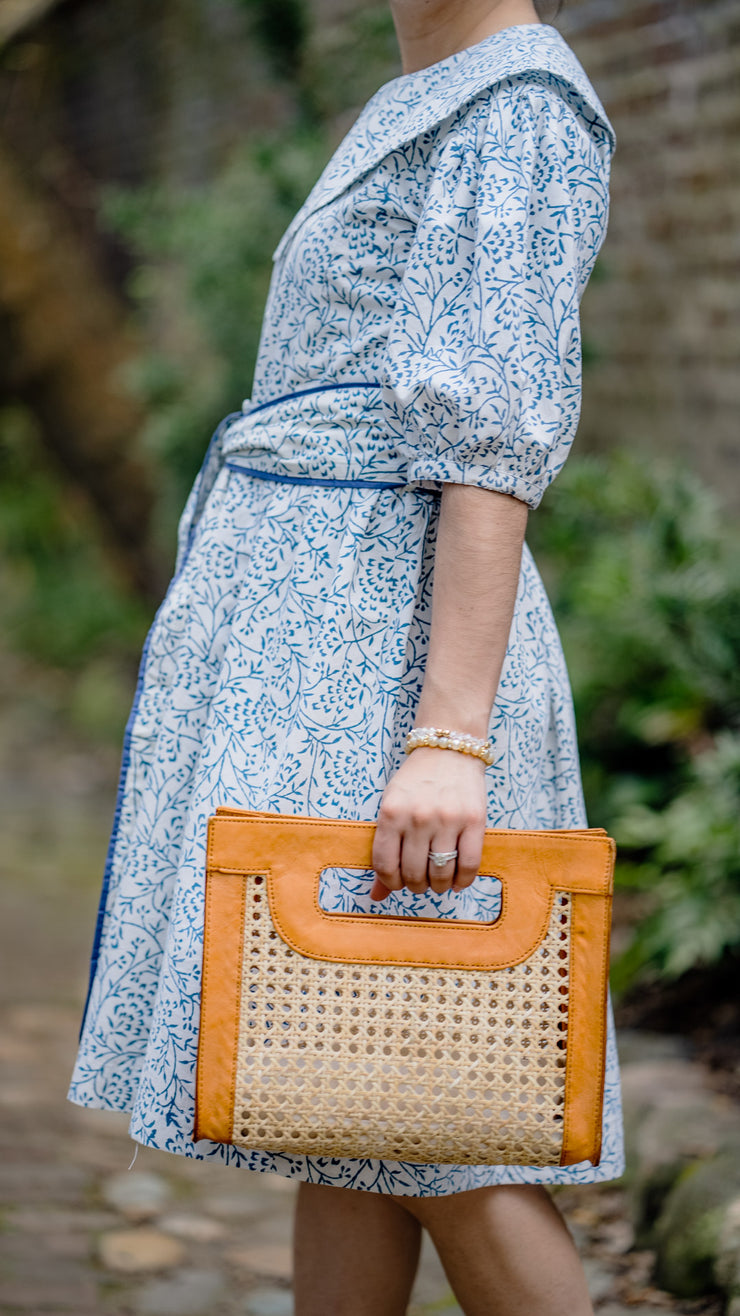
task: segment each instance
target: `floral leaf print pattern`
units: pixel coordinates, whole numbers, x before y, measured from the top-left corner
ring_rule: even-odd
[[[277,249],[252,399],[219,426],[181,521],[178,570],[149,635],[126,740],[115,824],[107,863],[88,1003],[69,1097],[82,1105],[132,1111],[131,1136],[149,1146],[310,1181],[400,1194],[439,1195],[493,1183],[596,1181],[622,1173],[622,1140],[616,1048],[609,1030],[602,1164],[546,1168],[425,1165],[259,1153],[192,1139],[202,942],[204,849],[207,817],[220,805],[340,818],[373,818],[414,719],[428,644],[438,492],[448,480],[511,493],[534,508],[564,461],[576,427],[580,395],[579,301],[606,231],[612,129],[581,67],[557,31],[545,24],[509,28],[457,56],[380,88],[345,139]],[[570,689],[556,629],[539,575],[525,547],[507,655],[490,725],[497,760],[488,771],[488,823],[499,827],[576,827],[585,825]],[[386,912],[483,920],[495,918],[501,893],[495,879],[481,879],[461,895],[391,895]],[[370,910],[368,874],[334,868],[322,876],[321,904],[336,912]]]
[[[583,174],[578,122],[558,95],[535,85],[510,81],[493,102],[486,96],[468,110],[462,125],[445,135],[406,266],[388,345],[389,422],[399,450],[409,456],[409,479],[468,483],[510,494],[535,507],[564,461],[578,421],[580,397],[580,341],[578,307],[584,281],[579,249],[584,240],[593,252],[593,236],[582,201]]]

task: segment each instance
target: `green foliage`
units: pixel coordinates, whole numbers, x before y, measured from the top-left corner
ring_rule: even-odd
[[[299,69],[309,29],[309,16],[305,0],[239,0],[240,6],[253,16],[257,34],[271,57],[276,72],[283,77],[294,77]]]
[[[645,858],[626,869],[622,880],[651,894],[653,910],[635,932],[634,941],[617,966],[614,985],[619,989],[647,972],[674,978],[693,966],[717,961],[725,951],[740,947],[740,735],[724,732],[719,735],[714,746],[688,762],[684,784],[663,811],[637,805],[626,808],[615,822],[616,840],[627,851]]]
[[[638,977],[658,973],[673,977],[693,965],[717,960],[727,947],[740,947],[740,588],[737,533],[723,521],[712,495],[685,469],[625,454],[608,459],[589,457],[571,461],[533,524],[535,547],[550,588],[573,683],[589,815],[612,830],[620,845],[619,881],[647,892],[651,911],[616,970],[616,984],[623,988]]]
[[[130,372],[129,385],[144,399],[148,420],[140,441],[161,462],[169,495],[162,519],[167,539],[201,460],[209,432],[225,413],[239,408],[254,367],[271,269],[271,255],[282,233],[311,186],[329,151],[320,134],[308,132],[275,139],[243,150],[207,189],[153,188],[109,191],[104,204],[104,220],[134,252],[137,263],[130,287],[147,341],[153,345]]]
[[[344,114],[348,110],[360,108],[379,86],[400,74],[401,67],[392,18],[387,3],[363,5],[333,25],[322,25],[306,48],[301,79],[304,102],[310,109],[312,116],[320,121]]]
[[[65,697],[74,722],[102,734],[119,734],[122,708],[119,695],[130,683],[130,668],[141,645],[148,617],[146,608],[130,594],[99,548],[92,518],[71,489],[38,457],[36,436],[28,413],[16,407],[0,411],[0,624],[6,646],[39,664],[58,669],[65,677]],[[98,692],[106,689],[105,707]]]

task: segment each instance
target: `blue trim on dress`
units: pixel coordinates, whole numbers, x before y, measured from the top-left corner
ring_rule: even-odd
[[[242,414],[234,412],[227,415],[216,428],[209,442],[196,482],[200,481],[185,549],[180,563],[170,582],[163,601],[155,614],[143,647],[132,706],[125,729],[117,792],[111,834],[107,852],[91,953],[88,986],[80,1028],[80,1038],[84,1029],[98,964],[112,871],[131,756],[131,742],[144,682],[151,638],[161,609],[173,585],[179,578],[186,564],[194,541],[196,528],[204,503],[213,484],[213,480],[203,490],[204,478],[215,458],[218,462],[224,432],[229,423]]]
[[[319,385],[281,395],[264,403],[250,407],[242,413],[246,417],[284,402],[316,393],[341,389],[374,388],[382,387],[379,381],[359,381]]]
[[[330,487],[340,487],[366,489],[397,489],[405,487],[405,482],[392,483],[383,481],[342,479],[288,475],[268,472],[244,465],[236,461],[227,460],[224,464],[228,469],[239,471],[252,477],[272,482]]]
[[[98,963],[104,923],[107,911],[107,904],[112,868],[117,841],[128,773],[131,757],[131,743],[134,723],[137,715],[144,679],[150,641],[153,628],[153,624],[147,636],[142,652],[133,702],[125,730],[119,779],[111,835],[107,852],[90,961],[88,986],[80,1028],[80,1038],[84,1029]]]
[[[196,482],[197,487],[185,549],[185,555],[189,552],[200,516],[223,463],[223,442],[231,422],[243,417],[241,412],[233,412],[226,415],[219,423],[210,439]],[[178,575],[184,564],[184,559],[175,575]]]

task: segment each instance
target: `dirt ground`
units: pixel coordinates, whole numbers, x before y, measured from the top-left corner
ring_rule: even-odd
[[[293,1185],[282,1178],[203,1164],[140,1149],[134,1167],[126,1117],[78,1109],[64,1100],[87,975],[87,963],[117,773],[117,753],[81,749],[56,734],[42,693],[28,710],[8,703],[0,761],[0,1310],[5,1316],[62,1316],[169,1316],[290,1316],[290,1238]],[[719,1313],[715,1302],[678,1303],[651,1285],[652,1254],[634,1250],[625,1192],[618,1185],[562,1191],[558,1197],[582,1253],[598,1316],[645,1316],[649,1313]],[[426,1246],[411,1309],[412,1316],[459,1311],[432,1248]]]

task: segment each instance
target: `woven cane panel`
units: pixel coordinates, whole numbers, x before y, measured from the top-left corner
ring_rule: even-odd
[[[233,1142],[251,1149],[448,1164],[559,1164],[562,1144],[568,1005],[570,897],[556,894],[546,938],[526,963],[491,973],[460,970],[330,964],[293,953],[273,929],[263,878],[247,877],[244,956],[233,1131]]]

